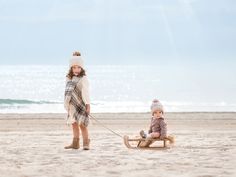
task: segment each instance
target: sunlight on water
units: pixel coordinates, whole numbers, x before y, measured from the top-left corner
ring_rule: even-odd
[[[217,86],[217,81],[229,73],[221,74],[218,76],[213,73],[207,73],[203,68],[201,73],[197,73],[188,68],[172,66],[168,66],[168,70],[161,66],[87,66],[87,73],[90,83],[90,88],[92,104],[92,112],[148,112],[152,99],[157,98],[161,100],[165,107],[165,111],[236,111],[236,96],[233,90],[235,83],[230,81],[226,82],[219,89]],[[0,113],[15,112],[65,112],[63,106],[63,102],[65,82],[65,77],[68,68],[64,66],[1,66],[0,69]]]

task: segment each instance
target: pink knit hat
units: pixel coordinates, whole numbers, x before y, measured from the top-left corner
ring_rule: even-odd
[[[163,106],[160,102],[159,100],[155,99],[152,101],[151,109],[152,115],[153,113],[154,112],[158,110],[164,112],[164,110]]]

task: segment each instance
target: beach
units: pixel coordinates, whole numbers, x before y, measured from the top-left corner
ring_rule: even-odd
[[[111,177],[128,176],[168,177],[175,176],[197,177],[216,176],[236,176],[235,166],[236,162],[236,113],[218,113],[214,112],[202,113],[180,113],[166,113],[166,121],[168,124],[168,133],[174,135],[176,140],[175,145],[167,149],[149,150],[138,150],[128,149],[124,146],[122,138],[110,132],[99,125],[95,121],[91,121],[89,128],[91,143],[91,150],[87,151],[80,150],[65,150],[64,146],[71,143],[72,135],[71,127],[66,125],[64,120],[65,114],[0,114],[0,164],[0,176],[6,177],[55,176],[69,177],[72,176],[107,176]],[[128,135],[133,136],[137,135],[141,129],[147,129],[150,121],[150,113],[98,113],[92,115],[102,123],[121,135]]]
[[[122,0],[116,1],[102,0],[84,1],[72,0],[68,1],[46,0],[37,1],[23,0],[12,1],[2,0],[0,4],[1,39],[0,76],[0,177],[236,177],[236,69],[236,22],[236,1],[205,1],[201,0],[153,1]],[[81,120],[89,129],[82,127],[79,139],[77,126],[67,124],[66,118]],[[90,123],[86,120],[85,113],[90,115]],[[83,141],[82,132],[84,136],[84,146]]]

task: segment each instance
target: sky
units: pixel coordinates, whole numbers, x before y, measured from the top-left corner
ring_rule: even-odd
[[[223,64],[226,68],[225,62],[229,64],[228,66],[236,66],[236,1],[234,0],[0,0],[0,64],[12,65],[33,64],[55,64],[62,65],[68,63],[68,59],[74,50],[80,50],[87,64],[96,65],[111,65],[116,64],[125,65],[129,64],[142,65],[150,65],[160,63],[189,63],[193,65],[200,63],[209,64],[213,63],[219,66]]]

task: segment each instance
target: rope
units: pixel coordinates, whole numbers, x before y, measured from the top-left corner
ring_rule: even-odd
[[[89,117],[96,121],[99,125],[100,125],[114,134],[122,138],[123,140],[123,136],[114,131],[108,127],[106,126],[95,118],[91,115],[89,115]]]

